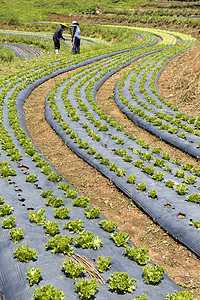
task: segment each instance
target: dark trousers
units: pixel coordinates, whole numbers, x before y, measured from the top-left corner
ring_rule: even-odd
[[[60,47],[60,41],[61,40],[57,39],[52,40],[54,41],[54,45],[55,49],[58,49],[59,51]]]
[[[73,49],[72,50],[73,54],[79,54],[80,52],[80,39],[76,37],[74,38]]]

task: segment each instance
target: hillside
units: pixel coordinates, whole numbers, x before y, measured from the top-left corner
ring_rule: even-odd
[[[111,26],[104,30],[100,25],[118,25],[128,27],[151,28],[183,33],[196,39],[196,44],[189,50],[185,51],[172,59],[165,67],[158,80],[158,89],[163,98],[187,114],[198,119],[200,115],[200,25],[199,10],[200,4],[197,0],[192,4],[179,1],[175,2],[135,1],[100,1],[96,4],[93,2],[81,1],[77,10],[69,0],[68,5],[63,1],[55,1],[51,2],[47,1],[30,1],[28,9],[24,1],[19,2],[14,1],[1,3],[0,24],[0,29],[6,30],[43,33],[52,34],[60,22],[65,22],[69,24],[75,19],[79,22],[83,37],[94,38],[100,41],[106,41],[106,46],[99,44],[102,49],[108,45],[120,47],[120,40],[122,36],[128,44],[130,32],[126,29],[117,29]],[[162,229],[154,219],[149,217],[139,205],[133,203],[131,198],[126,195],[113,182],[87,163],[66,146],[61,138],[52,128],[46,120],[44,103],[45,99],[52,89],[67,76],[77,73],[73,70],[54,77],[35,87],[26,101],[24,107],[26,125],[34,142],[43,154],[66,180],[82,195],[91,199],[91,204],[100,208],[103,216],[107,219],[118,223],[118,230],[123,231],[130,235],[132,242],[138,247],[147,247],[152,261],[159,266],[164,266],[167,276],[182,288],[193,296],[191,299],[200,299],[199,257],[166,231]],[[169,153],[171,158],[178,159],[182,165],[187,164],[193,164],[196,169],[200,168],[199,157],[195,158],[165,142],[149,132],[135,125],[119,108],[115,103],[113,90],[116,84],[122,77],[124,73],[138,64],[137,60],[108,78],[97,91],[97,102],[102,111],[124,128],[130,134],[134,134],[137,140],[143,139],[154,148],[161,148],[163,152]],[[1,79],[10,74],[11,79],[16,71],[20,73],[24,70],[46,64],[51,65],[54,61],[52,42],[49,38],[49,44],[45,46],[46,56],[27,61],[21,60],[5,63],[0,62],[0,75]],[[61,63],[65,61],[67,55],[71,59],[68,48],[63,44],[60,56]],[[80,56],[88,55],[98,53],[97,46],[94,50],[86,45]],[[131,45],[141,40],[133,35]],[[40,186],[38,181],[36,187],[37,191],[32,194],[39,193]],[[37,44],[40,49],[44,46],[42,41]],[[177,217],[184,219],[186,215],[182,214]],[[64,34],[69,37],[70,30]],[[21,201],[24,205],[22,191]],[[29,16],[26,11],[31,11]],[[5,14],[6,5],[8,9]]]

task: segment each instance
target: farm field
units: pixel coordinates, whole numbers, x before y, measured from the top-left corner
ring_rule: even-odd
[[[17,278],[19,285],[14,299],[30,299],[34,290],[50,283],[60,290],[64,290],[66,298],[74,288],[74,280],[58,268],[66,254],[74,259],[75,255],[86,255],[88,259],[97,260],[98,255],[111,256],[111,270],[102,273],[105,281],[114,271],[127,271],[131,277],[138,278],[134,288],[124,293],[108,290],[108,280],[105,287],[101,283],[94,293],[96,299],[168,299],[166,294],[184,291],[182,299],[199,299],[199,233],[198,229],[199,213],[199,109],[199,46],[198,29],[191,27],[184,34],[175,30],[165,30],[131,26],[126,24],[107,26],[107,37],[101,28],[97,36],[89,35],[90,21],[95,15],[78,17],[84,22],[84,37],[88,39],[78,57],[68,56],[70,46],[62,44],[62,50],[58,57],[53,58],[53,52],[46,54],[46,63],[44,56],[5,64],[5,69],[1,68],[2,122],[1,131],[1,166],[10,172],[7,176],[1,168],[1,210],[8,204],[14,207],[7,215],[14,216],[17,222],[12,228],[24,227],[24,237],[16,244],[11,240],[8,229],[2,223],[1,238],[4,259],[1,262],[1,267],[6,268],[7,256],[11,262],[7,272],[2,274],[1,286],[3,299],[9,299],[16,287],[9,287],[9,283]],[[133,245],[147,249],[148,255],[153,263],[164,268],[165,275],[157,284],[145,283],[142,271],[147,261],[141,266],[121,253]],[[21,263],[16,251],[17,246],[27,244],[39,252],[29,261]],[[29,267],[41,267],[43,273],[38,283],[31,285],[26,275]],[[62,227],[68,220],[68,224],[78,218],[82,218],[84,225],[81,233],[73,235],[72,230]],[[119,33],[132,36],[132,44],[111,43],[110,35]],[[105,219],[117,223],[117,229],[113,231],[110,237],[98,224]],[[68,242],[68,250],[56,249],[50,241],[65,235]],[[80,244],[85,232],[98,235],[88,250]],[[67,220],[61,220],[54,215],[56,208],[69,207]],[[101,214],[93,219],[86,214],[90,205],[100,208]],[[126,236],[126,240],[119,247],[114,238],[118,231]],[[43,214],[43,222],[37,225],[35,220],[31,220],[34,211]],[[55,235],[48,233],[47,226],[54,223],[58,227]],[[74,17],[60,15],[55,18],[70,23]],[[159,75],[157,86],[153,84],[153,67]],[[53,269],[55,274],[49,274],[49,262],[52,256]],[[88,201],[86,205],[75,204],[78,199]],[[74,291],[70,295],[71,299],[78,299],[78,293]],[[111,22],[104,14],[101,21]],[[8,30],[8,24],[2,24],[2,29]],[[169,59],[162,69],[162,61]],[[134,100],[135,111],[132,105],[132,96]],[[106,43],[102,45],[104,33]],[[10,31],[15,31],[12,24]],[[18,31],[23,28],[19,24]],[[141,44],[145,49],[140,50]],[[96,23],[95,30],[99,30]]]

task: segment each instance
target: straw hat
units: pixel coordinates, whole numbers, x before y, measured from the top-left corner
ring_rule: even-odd
[[[60,25],[64,27],[68,27],[69,26],[65,23],[60,23]]]

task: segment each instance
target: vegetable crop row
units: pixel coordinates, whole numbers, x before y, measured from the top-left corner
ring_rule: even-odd
[[[134,69],[126,73],[118,84],[115,90],[119,104],[123,110],[125,105],[128,108],[127,113],[133,121],[170,143],[174,144],[178,147],[196,157],[198,157],[199,151],[199,137],[200,133],[199,128],[199,118],[195,118],[178,111],[178,107],[175,107],[163,99],[156,88],[155,80],[158,76],[157,75],[163,67],[167,61],[175,55],[177,50],[168,49],[168,51],[164,53],[159,53],[158,58],[152,57],[152,58],[139,63]],[[183,46],[178,48],[181,50],[185,48],[185,41],[183,41]],[[129,85],[130,94],[127,94],[127,85]],[[126,98],[123,94],[122,89],[124,89],[124,93],[126,93]],[[181,122],[182,120],[188,123]],[[188,44],[190,46],[190,40]]]
[[[1,125],[0,129],[1,159],[0,169],[1,179],[1,216],[8,216],[2,219],[2,230],[1,234],[3,263],[2,272],[8,270],[7,280],[3,282],[3,292],[9,297],[20,297],[24,299],[32,297],[39,299],[48,293],[54,298],[56,294],[58,299],[65,299],[64,293],[70,295],[70,299],[77,299],[78,294],[87,300],[98,291],[98,296],[106,298],[108,293],[110,299],[117,299],[117,293],[126,292],[123,299],[130,299],[145,290],[147,297],[152,284],[155,285],[154,289],[155,299],[160,299],[160,294],[164,296],[181,290],[166,277],[162,278],[163,268],[149,264],[145,257],[144,278],[146,285],[142,279],[143,267],[134,262],[136,255],[134,247],[129,249],[129,236],[122,232],[112,229],[116,224],[107,224],[109,233],[103,231],[102,227],[107,229],[105,221],[99,213],[99,209],[90,207],[90,200],[86,197],[82,197],[53,167],[43,156],[31,140],[24,123],[24,117],[22,109],[23,102],[33,88],[48,78],[81,65],[81,60],[85,59],[84,64],[91,62],[91,53],[81,57],[73,58],[60,62],[58,58],[56,62],[33,67],[11,75],[1,81],[0,87],[1,97],[1,106],[0,111]],[[105,276],[109,283],[109,288],[116,293],[110,293],[108,289],[98,287],[95,280],[79,280],[75,283],[73,278],[78,278],[68,271],[67,263],[62,263],[63,273],[58,266],[63,262],[64,254],[72,255],[74,248],[81,255],[87,255],[89,259],[95,259],[102,255],[106,257],[110,254],[114,270],[108,270]],[[108,68],[103,73],[113,69],[115,65],[116,54],[110,51],[111,60],[100,64],[103,69]],[[118,68],[129,61],[128,48],[125,54],[119,54]],[[152,45],[156,38],[149,38],[149,34],[143,34],[147,39],[142,43],[143,48],[149,41]],[[116,287],[115,280],[120,280],[127,283],[125,288]],[[69,125],[62,121],[62,115],[58,114],[57,118],[61,120],[62,125],[69,130]],[[81,101],[74,107],[77,112],[77,105],[81,106],[83,112],[85,107]],[[91,66],[93,78],[96,74],[96,66]],[[167,289],[163,291],[162,282],[166,282]],[[134,267],[130,269],[130,262],[126,256],[130,258]],[[68,105],[74,114],[74,109],[68,101]],[[85,285],[89,294],[85,294],[83,285]],[[126,249],[123,256],[120,246]],[[71,230],[68,235],[63,232],[67,229]],[[79,100],[78,88],[75,95]],[[99,218],[99,225],[93,218]],[[48,250],[52,250],[55,259]],[[84,70],[85,78],[89,75]],[[95,58],[99,61],[103,56]],[[111,119],[108,127],[111,123],[116,126]],[[16,286],[10,284],[16,281]],[[155,273],[156,280],[151,274]],[[117,133],[123,129],[119,127]],[[34,289],[37,283],[39,288]],[[77,80],[81,82],[82,76]],[[132,59],[135,54],[130,54]],[[16,273],[17,279],[13,280]],[[99,116],[99,108],[96,115]],[[144,253],[148,250],[140,250]],[[72,276],[72,279],[65,279]],[[136,284],[131,284],[137,280]],[[157,283],[161,280],[161,285]]]
[[[61,130],[57,127],[56,122],[52,120],[51,115],[57,120],[64,130],[62,136],[65,142],[79,155],[98,169],[130,196],[154,218],[160,222],[165,224],[167,231],[173,234],[174,230],[161,218],[158,219],[158,211],[166,212],[167,215],[171,214],[172,219],[176,222],[180,214],[184,212],[185,221],[179,224],[180,230],[184,222],[184,230],[194,233],[190,220],[198,218],[193,208],[194,203],[198,204],[199,209],[199,177],[199,170],[189,166],[182,167],[178,159],[171,159],[167,153],[160,154],[161,150],[157,149],[150,149],[150,145],[143,140],[136,140],[134,136],[129,135],[126,131],[102,112],[95,101],[95,93],[93,89],[94,85],[95,92],[106,78],[118,70],[117,57],[115,57],[115,68],[106,69],[102,72],[102,65],[98,63],[94,68],[100,72],[97,77],[88,67],[87,71],[81,69],[74,74],[70,75],[66,80],[66,85],[64,80],[53,89],[48,98],[47,102],[53,110],[53,114],[48,112],[47,118],[52,126],[59,134]],[[182,235],[175,235],[183,242]],[[189,171],[180,170],[189,167]],[[142,152],[143,148],[148,151]],[[157,200],[152,202],[151,198]],[[138,55],[135,51],[133,55]],[[138,194],[138,190],[143,192]],[[172,42],[174,46],[174,40]]]

